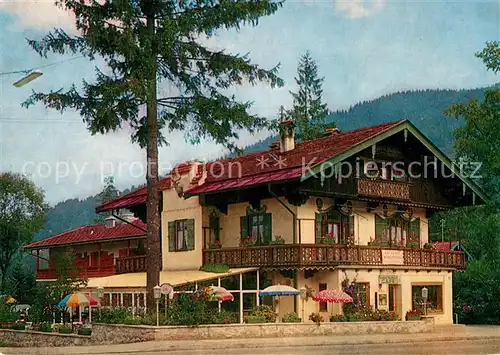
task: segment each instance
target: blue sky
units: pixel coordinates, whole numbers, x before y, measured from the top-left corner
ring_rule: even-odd
[[[280,74],[286,84],[284,88],[274,90],[264,86],[234,88],[239,99],[254,101],[253,111],[262,115],[275,116],[280,105],[291,106],[291,99],[288,90],[295,90],[294,78],[298,57],[308,49],[317,61],[325,80],[324,87],[325,99],[331,109],[347,108],[354,103],[401,90],[436,88],[470,88],[486,86],[498,81],[498,77],[486,71],[474,53],[483,48],[486,41],[500,39],[500,1],[390,1],[384,0],[364,1],[296,1],[290,1],[273,16],[261,19],[258,27],[247,27],[238,32],[224,32],[206,42],[210,46],[238,53],[249,53],[253,61],[268,69],[281,62]],[[80,118],[74,112],[58,113],[39,106],[27,110],[19,106],[32,90],[43,91],[65,87],[93,77],[93,64],[83,59],[76,60],[42,69],[44,75],[25,87],[15,89],[12,85],[20,76],[0,76],[0,171],[11,170],[30,174],[37,184],[45,189],[47,200],[51,203],[74,197],[84,197],[102,190],[102,176],[114,174],[117,187],[123,188],[145,181],[142,167],[146,153],[130,143],[129,132],[125,130],[104,136],[90,136]],[[50,1],[31,2],[14,0],[0,3],[0,72],[34,68],[65,59],[59,56],[51,56],[47,59],[40,58],[28,46],[24,38],[39,38],[53,27],[73,28],[71,16],[55,8]],[[187,144],[181,132],[169,135],[171,146],[160,150],[160,158],[166,171],[173,164],[191,158],[210,159],[224,155],[223,149],[209,142],[194,146]],[[253,136],[242,134],[239,144],[243,146],[266,136],[266,131]],[[164,85],[160,91],[169,91]]]

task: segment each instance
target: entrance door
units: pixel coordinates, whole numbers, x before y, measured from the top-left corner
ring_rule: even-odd
[[[399,309],[398,305],[399,303],[399,299],[398,295],[399,285],[390,284],[389,286],[388,303],[388,310],[394,312],[399,313]]]

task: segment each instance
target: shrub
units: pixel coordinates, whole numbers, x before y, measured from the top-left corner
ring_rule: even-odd
[[[267,321],[266,317],[262,316],[246,316],[245,319],[245,323],[251,324],[254,323],[266,323]]]
[[[259,306],[258,306],[252,311],[251,316],[255,316],[259,317],[260,316],[265,317],[266,321],[269,323],[275,323],[278,315],[273,309],[271,306],[265,305],[261,305]]]
[[[53,331],[52,324],[53,323],[45,322],[40,325],[39,331],[44,332],[52,333],[51,332]]]
[[[346,322],[348,321],[347,316],[343,315],[332,315],[330,318],[330,322]]]
[[[131,318],[131,312],[126,308],[111,308],[107,309],[103,309],[101,310],[101,314],[97,316],[97,322],[105,323],[110,324],[124,324],[125,319],[130,316]]]
[[[25,324],[19,323],[17,323],[13,325],[12,324],[11,329],[16,330],[25,330],[26,328]]]
[[[322,316],[318,313],[311,313],[309,317],[309,319],[318,325],[320,325],[324,320]]]
[[[14,322],[18,319],[19,315],[17,312],[13,312],[10,307],[11,306],[1,303],[0,304],[0,322],[6,322],[4,323]]]
[[[400,316],[395,312],[383,310],[376,310],[372,313],[371,317],[371,321],[398,321],[400,320]]]
[[[78,334],[81,335],[87,336],[91,336],[92,330],[93,329],[87,328],[81,328],[79,329],[78,330]]]
[[[61,326],[59,326],[58,331],[61,334],[70,334],[72,333],[72,329],[71,326],[63,325]]]
[[[290,312],[292,313],[288,313],[283,316],[282,321],[284,323],[297,323],[301,322],[301,320],[295,312]]]
[[[206,264],[199,268],[200,271],[216,273],[226,273],[230,269],[228,265],[224,264]]]
[[[409,310],[406,314],[406,320],[420,320],[422,315],[422,313],[420,311],[416,310]]]
[[[213,323],[216,324],[228,324],[239,323],[239,315],[236,313],[230,311],[222,310],[220,311],[222,312],[218,312],[218,310],[215,310],[214,318]]]
[[[130,325],[138,325],[142,324],[142,319],[139,317],[138,317],[129,316],[125,317],[123,324]]]

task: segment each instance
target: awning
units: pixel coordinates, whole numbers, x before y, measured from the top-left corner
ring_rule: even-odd
[[[160,272],[160,285],[164,283],[170,283],[173,287],[195,282],[201,282],[214,279],[237,275],[257,270],[259,268],[236,268],[234,269],[230,269],[225,273],[214,273],[195,270],[163,271]],[[110,276],[97,278],[89,278],[88,281],[87,288],[96,288],[99,286],[106,288],[146,288],[146,275],[145,271],[140,273],[129,273]]]

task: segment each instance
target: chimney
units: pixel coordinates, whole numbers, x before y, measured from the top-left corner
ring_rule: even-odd
[[[117,221],[115,217],[111,216],[109,217],[108,217],[104,220],[104,224],[106,228],[113,228],[117,225]]]
[[[326,136],[330,136],[337,135],[341,133],[339,129],[335,127],[336,128],[326,128],[323,135],[326,137]]]
[[[123,213],[120,217],[124,220],[130,223],[134,222],[137,218],[135,217],[133,213],[129,212],[125,213]]]
[[[285,120],[280,123],[280,152],[282,153],[290,151],[295,148],[295,125],[292,120]]]

